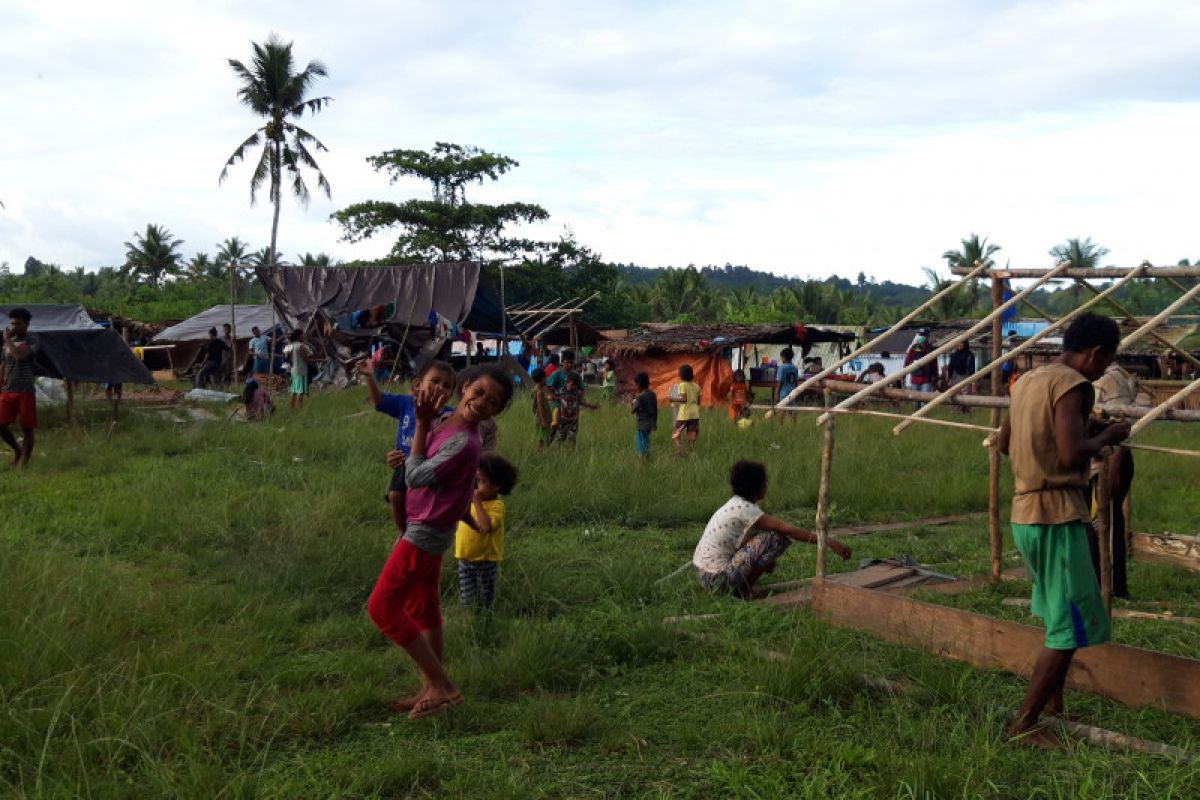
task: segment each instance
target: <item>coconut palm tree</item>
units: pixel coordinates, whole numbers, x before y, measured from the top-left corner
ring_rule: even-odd
[[[144,234],[134,233],[134,242],[124,242],[127,251],[125,265],[121,268],[121,273],[139,280],[144,279],[151,287],[158,288],[167,276],[177,275],[181,272],[180,262],[182,257],[178,250],[184,242],[175,238],[165,227],[149,223]]]
[[[961,240],[961,250],[948,250],[943,253],[942,257],[951,269],[958,268],[972,269],[977,262],[986,263],[992,262],[992,256],[1002,248],[998,245],[988,243],[986,237],[981,238],[973,232],[969,237]]]
[[[248,263],[250,255],[250,246],[239,238],[235,236],[226,239],[218,245],[215,263],[222,269],[227,268],[231,264],[239,264]]]
[[[298,255],[298,265],[306,267],[329,267],[337,265],[333,257],[326,253],[321,253],[313,254],[308,252]]]
[[[969,284],[962,284],[953,291],[947,293],[940,298],[931,310],[936,317],[943,320],[958,319],[969,316],[975,309],[977,304],[977,297]],[[953,276],[945,277],[940,276],[934,268],[922,267],[922,271],[926,277],[926,286],[934,295],[954,285],[956,281]]]
[[[221,267],[211,259],[207,253],[202,252],[198,252],[188,261],[186,272],[190,279],[195,280],[219,276]]]
[[[314,81],[327,75],[326,67],[320,61],[310,61],[302,71],[296,73],[291,41],[286,43],[272,32],[265,44],[252,43],[254,55],[249,67],[232,58],[228,63],[242,83],[238,91],[239,100],[256,115],[265,119],[265,124],[244,141],[227,160],[219,179],[223,183],[230,168],[243,160],[248,150],[262,146],[262,150],[251,179],[251,204],[255,203],[258,191],[266,181],[274,208],[269,251],[271,264],[276,263],[278,228],[283,180],[286,172],[292,192],[302,204],[307,205],[310,195],[301,170],[305,168],[316,171],[318,188],[330,197],[330,186],[310,150],[327,151],[326,147],[310,133],[290,120],[302,118],[305,110],[314,115],[332,100],[328,97],[308,97]]]
[[[1109,253],[1109,249],[1092,242],[1091,237],[1084,238],[1067,239],[1064,243],[1056,245],[1049,251],[1049,255],[1054,258],[1056,263],[1067,262],[1071,269],[1092,269],[1098,266],[1101,259]],[[1078,305],[1081,299],[1082,289],[1080,285],[1076,283],[1071,287],[1071,295],[1075,304]]]

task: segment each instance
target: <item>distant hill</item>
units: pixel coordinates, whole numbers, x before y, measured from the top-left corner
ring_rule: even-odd
[[[723,267],[709,265],[698,268],[710,287],[722,289],[745,289],[752,288],[763,294],[769,294],[773,289],[801,282],[805,279],[776,275],[772,273],[753,269],[747,266],[727,264]],[[888,281],[877,283],[860,274],[858,282],[834,276],[819,281],[823,283],[832,284],[842,290],[854,289],[870,295],[884,305],[908,307],[914,307],[929,298],[930,293],[927,288]],[[630,286],[651,286],[668,270],[658,267],[644,267],[633,264],[614,264]]]

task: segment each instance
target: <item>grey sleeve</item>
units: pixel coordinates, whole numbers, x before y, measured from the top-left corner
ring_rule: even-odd
[[[410,488],[420,488],[435,485],[438,481],[437,468],[462,452],[468,442],[468,435],[464,430],[454,434],[445,441],[434,456],[427,458],[423,456],[411,455],[405,462],[405,477],[406,485]]]

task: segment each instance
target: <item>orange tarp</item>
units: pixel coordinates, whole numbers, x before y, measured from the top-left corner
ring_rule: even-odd
[[[715,406],[725,404],[732,379],[732,369],[730,363],[717,352],[675,353],[660,356],[629,356],[615,357],[619,393],[631,396],[636,393],[634,378],[638,372],[646,372],[650,379],[650,387],[656,394],[661,405],[668,402],[671,388],[680,381],[679,368],[685,364],[690,364],[694,372],[694,381],[701,386],[701,406]]]

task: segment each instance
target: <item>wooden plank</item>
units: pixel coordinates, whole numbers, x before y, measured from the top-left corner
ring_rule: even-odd
[[[837,538],[864,535],[880,532],[909,529],[921,527],[933,527],[969,521],[983,517],[987,512],[973,512],[971,513],[878,524],[844,527],[831,530],[829,534]]]
[[[909,577],[880,587],[882,591],[886,591],[891,592],[910,589],[914,589],[924,584],[945,582],[944,579],[940,579],[929,575],[917,573]]]
[[[1112,618],[1119,619],[1163,621],[1188,625],[1200,625],[1200,618],[1184,616],[1177,616],[1171,612],[1158,613],[1124,609],[1116,609],[1111,612]],[[1031,608],[1031,600],[1027,598],[1005,598],[1001,601],[1001,605],[1026,608]]]
[[[756,602],[767,606],[790,607],[807,607],[811,602],[813,594],[811,586],[807,586],[800,589],[783,593],[773,594]]]
[[[1200,538],[1189,536],[1181,536],[1146,534],[1139,534],[1133,536],[1133,555],[1138,559],[1171,563],[1185,568],[1191,571],[1200,572]]]
[[[839,583],[839,584],[864,588],[873,588],[896,581],[914,574],[914,570],[891,564],[881,563],[871,565],[865,568],[853,571],[839,573],[835,575],[828,576],[827,580]]]
[[[891,642],[927,649],[942,658],[964,662],[980,668],[997,668],[1028,678],[1043,642],[1044,632],[1040,628],[919,601],[904,596],[850,587],[827,580],[813,582],[813,609],[834,625],[859,629]],[[1200,661],[1118,644],[1107,644],[1078,651],[1068,677],[1068,686],[1096,693],[1133,707],[1150,706],[1200,719]]]

